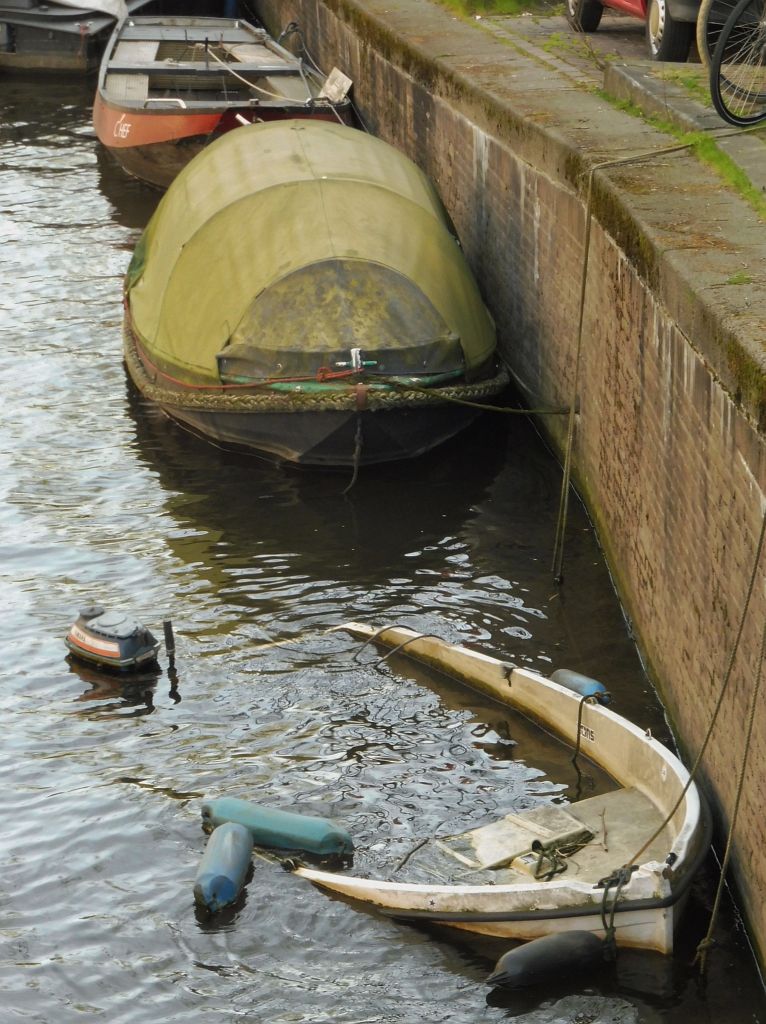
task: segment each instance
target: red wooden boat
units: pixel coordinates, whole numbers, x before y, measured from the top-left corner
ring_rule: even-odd
[[[223,133],[244,124],[290,118],[312,118],[350,122],[349,80],[335,69],[326,81],[315,69],[271,38],[265,31],[239,19],[147,16],[126,18],[116,27],[102,60],[94,108],[94,126],[99,139],[131,175],[164,189],[196,154]]]

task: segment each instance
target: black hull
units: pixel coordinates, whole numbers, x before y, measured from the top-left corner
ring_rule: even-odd
[[[183,138],[126,147],[113,147],[104,142],[109,153],[125,172],[138,180],[160,189],[167,189],[180,172],[200,153],[229,129],[230,123],[228,117],[225,126],[215,131]],[[318,113],[306,114],[304,106],[286,105],[282,107],[275,107],[260,111],[260,121],[305,119],[335,121],[337,116],[332,113]],[[351,122],[350,108],[341,106],[338,115]],[[250,122],[254,116],[251,109],[243,108],[242,113]]]
[[[447,441],[469,425],[478,415],[477,410],[453,404],[443,406],[405,407],[381,410],[241,413],[215,412],[163,407],[166,414],[193,432],[226,447],[253,450],[267,457],[309,467],[331,469],[348,468],[414,458]]]
[[[111,156],[125,172],[140,181],[159,189],[166,190],[181,170],[208,145],[220,136],[214,133],[204,136],[195,136],[178,140],[131,147],[107,147]]]

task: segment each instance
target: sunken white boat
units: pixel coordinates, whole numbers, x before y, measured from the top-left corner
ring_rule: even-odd
[[[507,939],[528,940],[565,931],[582,930],[613,938],[617,945],[672,953],[675,928],[694,874],[705,856],[710,842],[708,818],[697,788],[679,759],[656,739],[610,709],[557,682],[507,662],[400,627],[378,629],[351,622],[341,628],[360,638],[394,649],[513,708],[572,745],[579,731],[581,753],[604,769],[617,783],[613,791],[563,805],[541,805],[449,839],[430,839],[414,849],[406,864],[393,865],[389,877],[371,878],[301,866],[295,872],[317,885],[399,919],[434,923]]]

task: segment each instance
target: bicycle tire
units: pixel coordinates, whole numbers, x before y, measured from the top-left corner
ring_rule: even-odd
[[[701,0],[696,25],[696,43],[701,63],[709,74],[715,48],[724,26],[730,14],[736,5],[737,0]]]
[[[766,0],[739,0],[726,22],[716,45],[710,71],[710,93],[716,110],[726,122],[741,127],[750,126],[766,119],[766,14],[764,10]]]

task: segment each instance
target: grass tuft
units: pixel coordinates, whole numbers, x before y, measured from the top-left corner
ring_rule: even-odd
[[[554,2],[550,0],[437,0],[441,5],[464,17],[483,16],[519,16],[527,14],[537,14],[549,16],[561,12],[562,8],[560,1]]]
[[[714,138],[705,132],[685,132],[670,121],[647,115],[637,106],[628,100],[618,100],[599,89],[598,94],[615,108],[640,118],[656,129],[677,139],[680,144],[688,146],[698,159],[712,169],[718,177],[747,203],[761,219],[766,221],[766,197],[760,189],[754,185],[747,175],[718,145]]]
[[[745,271],[737,272],[727,279],[726,284],[731,285],[744,285],[753,283],[753,278]]]

